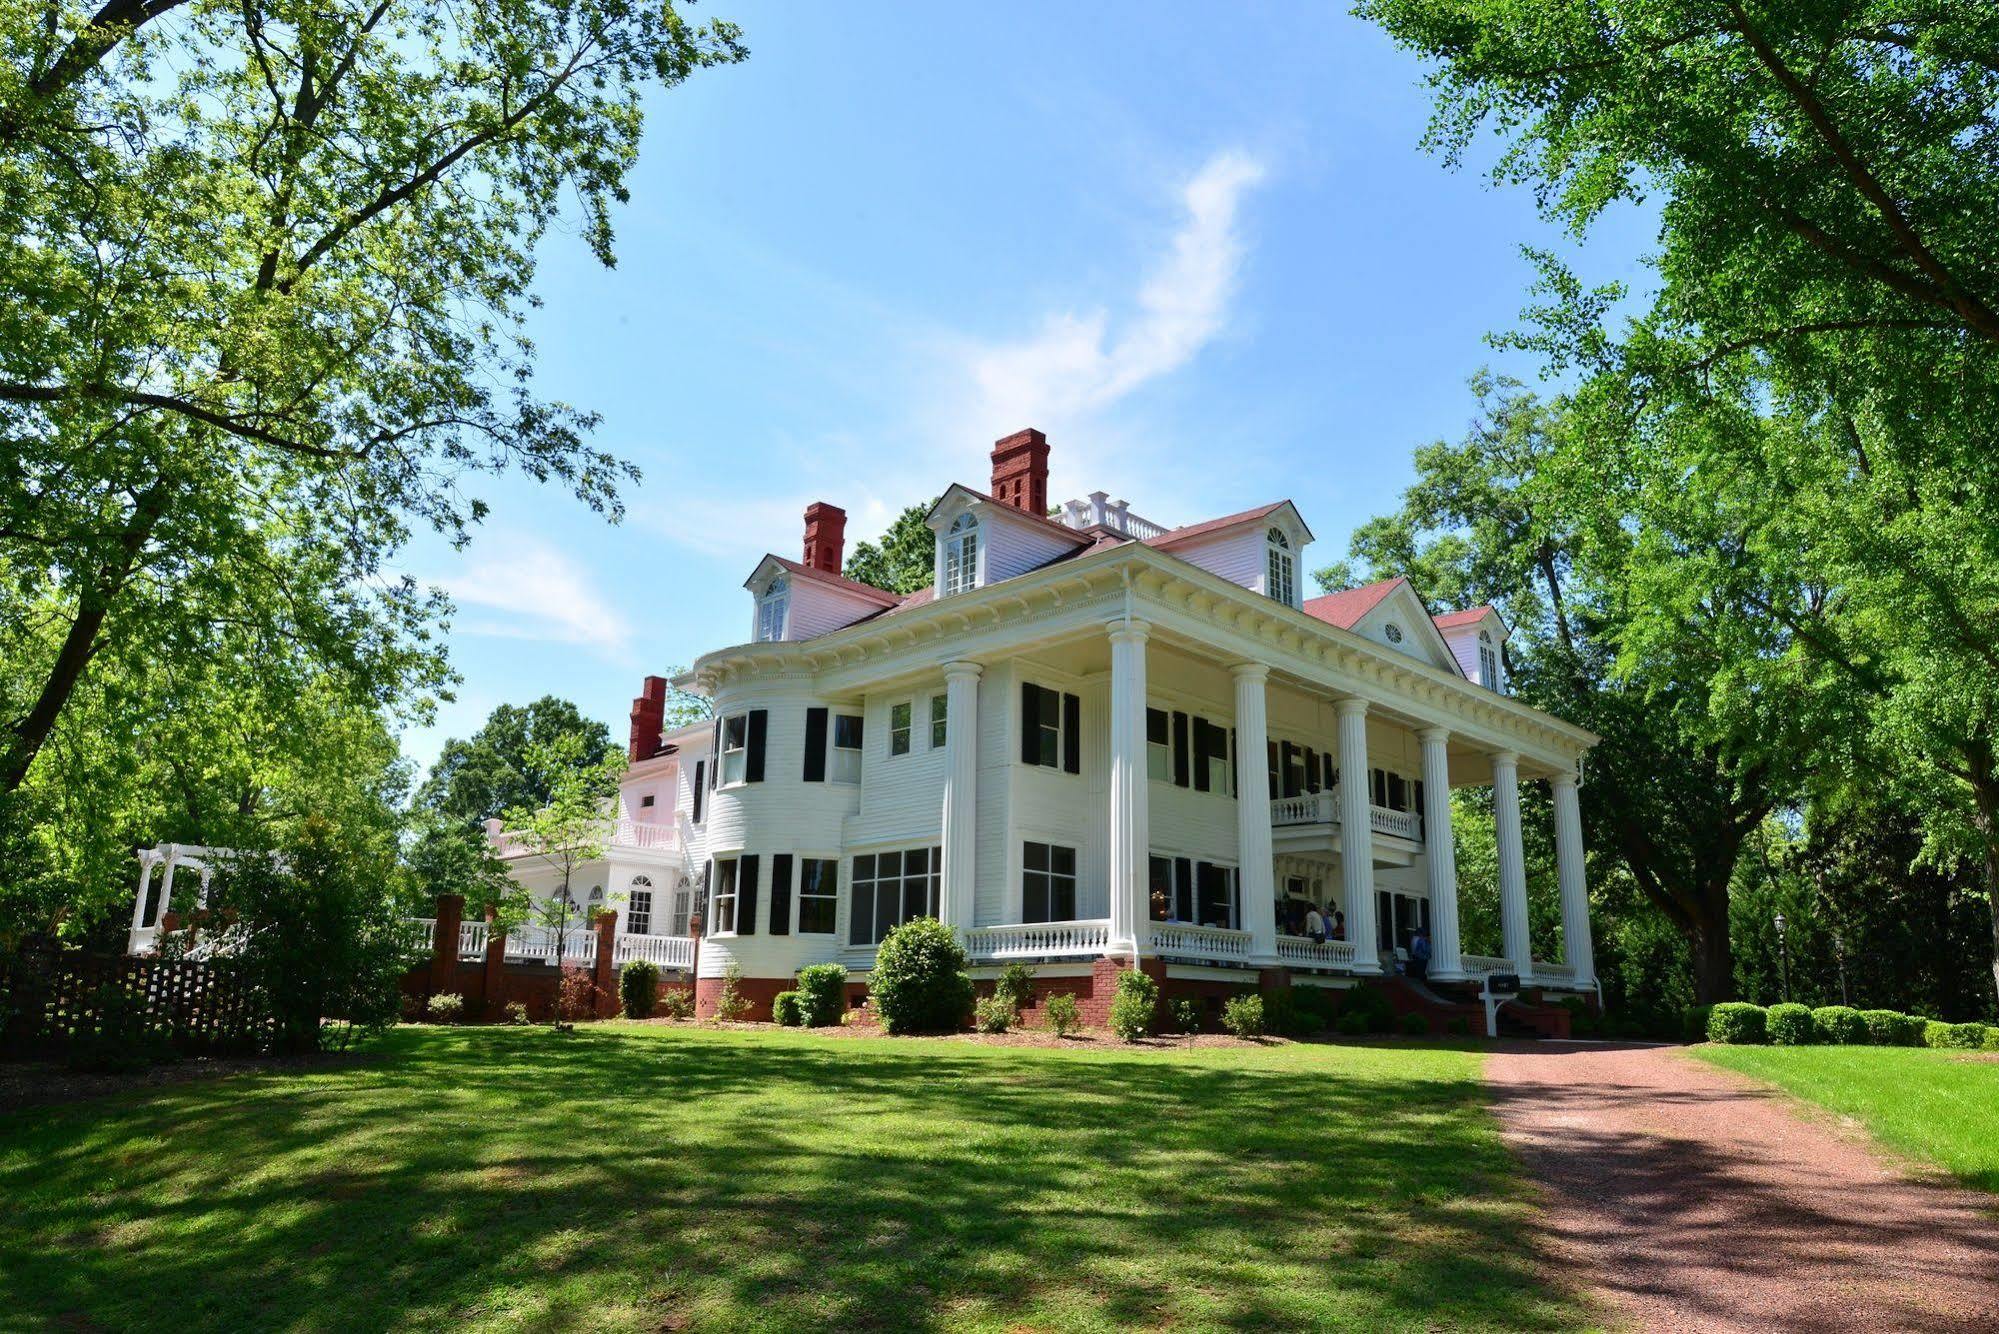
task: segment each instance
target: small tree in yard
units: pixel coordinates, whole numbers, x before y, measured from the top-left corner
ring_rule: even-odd
[[[972,1006],[972,985],[967,970],[970,963],[954,931],[932,918],[917,918],[893,929],[881,942],[870,978],[870,993],[888,1034],[954,1031],[962,1026]]]
[[[656,1008],[658,996],[659,968],[650,961],[640,959],[626,963],[620,973],[620,990],[623,1011],[627,1018],[642,1019],[649,1018]]]
[[[619,753],[610,750],[594,763],[586,761],[583,737],[573,734],[529,746],[528,761],[550,795],[545,805],[533,809],[519,808],[509,812],[506,823],[535,857],[558,874],[560,885],[557,895],[533,903],[530,920],[555,934],[554,966],[563,968],[569,931],[582,922],[582,911],[575,901],[572,882],[577,869],[604,856],[608,804],[614,798],[625,761]]]
[[[1152,1025],[1159,998],[1158,982],[1148,974],[1135,970],[1120,971],[1117,977],[1115,992],[1108,1021],[1114,1034],[1124,1041],[1133,1042],[1146,1033]]]

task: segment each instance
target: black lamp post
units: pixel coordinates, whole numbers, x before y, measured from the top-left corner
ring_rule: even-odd
[[[1779,912],[1774,915],[1774,924],[1778,939],[1780,954],[1780,975],[1783,1000],[1788,1003],[1790,999],[1788,983],[1788,955],[1786,941],[1786,918]]]

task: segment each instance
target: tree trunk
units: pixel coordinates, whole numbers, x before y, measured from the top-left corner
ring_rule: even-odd
[[[1691,938],[1696,1004],[1711,1005],[1731,999],[1734,994],[1733,962],[1725,895],[1718,915],[1709,903],[1695,918]]]
[[[1983,849],[1983,883],[1991,916],[1992,942],[1991,969],[1996,997],[1999,996],[1999,774],[1995,774],[1992,754],[1988,746],[1980,742],[1967,757],[1969,774],[1974,800],[1974,820]]]

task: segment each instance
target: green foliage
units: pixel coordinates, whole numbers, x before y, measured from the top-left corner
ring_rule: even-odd
[[[811,1027],[833,1026],[839,1023],[846,1008],[846,968],[838,963],[823,963],[808,966],[800,970],[797,977],[798,990],[804,998],[804,1022]]]
[[[1708,1040],[1713,1008],[1708,1005],[1688,1006],[1684,1012],[1680,1035],[1683,1041],[1698,1042]]]
[[[1816,1042],[1834,1045],[1866,1044],[1870,1039],[1869,1026],[1858,1010],[1847,1006],[1826,1006],[1813,1009],[1812,1018]]]
[[[1787,1002],[1769,1006],[1766,1012],[1766,1035],[1771,1045],[1786,1046],[1802,1046],[1812,1044],[1816,1039],[1811,1009],[1801,1004]]]
[[[735,960],[731,959],[724,966],[714,1016],[718,1022],[730,1023],[739,1022],[748,1014],[749,1002],[741,993],[741,967]]]
[[[1058,992],[1047,997],[1042,1006],[1043,1013],[1051,1030],[1059,1037],[1065,1037],[1081,1028],[1080,1006],[1075,996],[1068,992]]]
[[[663,989],[659,994],[656,1011],[662,1017],[678,1020],[688,1020],[693,1018],[695,1010],[695,999],[691,987],[675,986]]]
[[[777,1025],[787,1027],[800,1027],[805,1025],[806,1007],[804,994],[796,990],[786,990],[776,994],[772,1001],[772,1019]]]
[[[1977,1050],[1986,1045],[1988,1026],[1977,1022],[1953,1023],[1931,1020],[1926,1023],[1924,1033],[1924,1044],[1930,1048],[1952,1050]]]
[[[1266,994],[1263,998],[1264,1019],[1270,1031],[1284,1036],[1298,1038],[1311,1036],[1325,1030],[1331,1026],[1337,1005],[1333,993],[1325,989],[1294,984],[1287,988]]]
[[[1119,971],[1109,1015],[1109,1026],[1114,1035],[1126,1042],[1135,1041],[1149,1031],[1154,1021],[1159,999],[1158,982],[1140,970],[1128,969]]]
[[[508,1023],[513,1026],[527,1026],[530,1022],[530,1018],[527,1005],[520,1001],[507,1002],[504,1008],[504,1012]]]
[[[974,1007],[974,1028],[981,1034],[1002,1034],[1008,1031],[1016,1021],[1018,1016],[1017,1009],[1009,997],[996,994],[978,999]]]
[[[445,1024],[457,1024],[463,1016],[465,1006],[463,996],[457,993],[436,993],[429,997],[426,1003],[426,1013],[431,1022]]]
[[[1229,998],[1224,1004],[1221,1019],[1223,1029],[1240,1039],[1253,1039],[1261,1037],[1265,1031],[1265,1010],[1264,999],[1260,994],[1246,993]]]
[[[1348,1011],[1341,1013],[1335,1022],[1334,1028],[1339,1035],[1352,1037],[1363,1036],[1375,1030],[1369,1015]]]
[[[994,994],[1006,1000],[1017,1014],[1032,1002],[1034,970],[1024,963],[1013,962],[1006,965],[995,980]]]
[[[1384,1034],[1390,1032],[1394,1021],[1394,1011],[1386,996],[1380,989],[1363,983],[1351,987],[1340,993],[1339,1011],[1342,1024],[1337,1031],[1350,1033],[1344,1022],[1350,1019],[1357,1021],[1358,1027],[1351,1032]]]
[[[143,999],[123,986],[105,985],[95,989],[88,1006],[95,1023],[79,1030],[70,1042],[65,1058],[71,1069],[93,1073],[130,1074],[177,1059],[168,1031],[148,1009]]]
[[[933,918],[916,918],[891,930],[879,945],[869,983],[870,993],[885,1030],[892,1035],[952,1031],[961,1027],[972,1005],[972,986],[967,972],[968,960],[955,932]]]
[[[1891,1010],[1871,1009],[1860,1012],[1860,1017],[1867,1029],[1868,1035],[1867,1041],[1873,1045],[1896,1046],[1919,1046],[1923,1044],[1924,1024],[1920,1019]]]
[[[446,738],[416,799],[420,806],[456,826],[476,830],[484,819],[506,816],[511,811],[540,808],[552,799],[556,766],[587,768],[616,746],[607,725],[584,716],[573,702],[548,694],[524,706],[500,704],[468,739]],[[572,737],[577,739],[550,762],[547,754],[536,755],[536,747],[546,748]]]
[[[651,1018],[657,1005],[660,972],[656,964],[646,960],[630,960],[621,968],[619,979],[622,1012],[627,1018],[642,1019]]]
[[[561,966],[570,929],[587,924],[572,881],[587,864],[603,859],[606,835],[605,804],[614,798],[626,762],[622,752],[610,749],[593,758],[586,749],[590,739],[584,734],[573,733],[529,744],[525,761],[537,787],[548,792],[541,805],[515,807],[506,815],[507,828],[519,836],[525,863],[549,870],[559,887],[558,894],[531,900],[531,915],[538,924],[557,934],[556,965]]]
[[[1743,1002],[1724,1002],[1713,1006],[1710,1011],[1706,1036],[1709,1041],[1727,1044],[1762,1044],[1768,1040],[1768,1013],[1763,1007]]]
[[[1191,998],[1180,998],[1170,1003],[1169,1010],[1175,1031],[1185,1034],[1198,1034],[1203,1028],[1203,1012],[1199,1002]]]
[[[1465,1018],[1461,1016],[1452,1016],[1445,1021],[1443,1030],[1446,1035],[1460,1037],[1469,1035],[1470,1027]]]
[[[1430,1026],[1428,1019],[1420,1013],[1410,1012],[1401,1015],[1398,1021],[1399,1030],[1406,1036],[1429,1036]]]
[[[847,577],[892,593],[905,594],[916,592],[930,585],[934,577],[936,550],[936,536],[923,520],[934,505],[935,501],[909,506],[893,522],[879,543],[857,542],[847,558],[844,571]]]
[[[1603,1022],[1584,998],[1577,996],[1566,996],[1556,1003],[1570,1015],[1570,1036],[1578,1038],[1593,1038],[1599,1036],[1603,1029]]]
[[[569,966],[561,968],[557,986],[554,1024],[559,1029],[596,1017],[599,991],[590,972],[580,967]]]

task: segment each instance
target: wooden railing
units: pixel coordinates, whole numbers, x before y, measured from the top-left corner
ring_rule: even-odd
[[[614,960],[619,965],[635,960],[650,961],[662,969],[685,970],[693,965],[693,941],[687,936],[664,936],[629,934],[621,934],[616,939]]]
[[[1109,922],[1105,918],[1044,923],[1009,924],[971,929],[965,933],[967,953],[976,959],[1036,958],[1073,956],[1094,957],[1103,955],[1109,949]]]
[[[1250,952],[1249,933],[1237,930],[1180,923],[1154,922],[1150,926],[1152,945],[1160,954],[1220,960],[1246,960]]]

